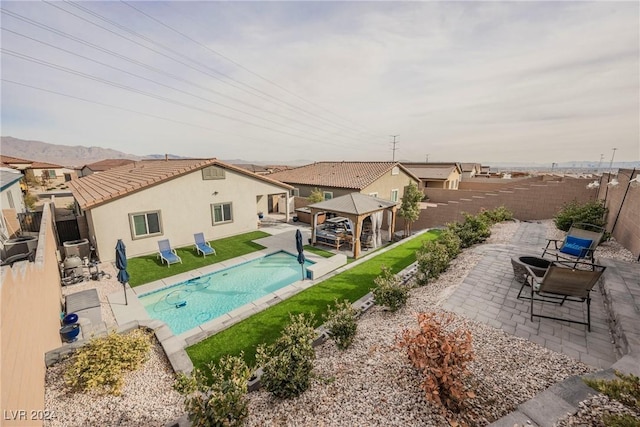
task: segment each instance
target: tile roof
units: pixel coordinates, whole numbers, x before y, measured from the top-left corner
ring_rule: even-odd
[[[387,200],[380,199],[375,197],[356,192],[310,205],[308,207],[339,213],[357,215],[362,215],[381,210],[398,204],[398,202],[394,202]]]
[[[59,165],[45,162],[33,161],[31,165],[31,169],[61,169],[66,167]]]
[[[381,177],[395,166],[398,165],[408,173],[407,169],[403,167],[397,162],[351,162],[344,161],[340,162],[319,162],[267,175],[272,178],[286,183],[328,187],[346,188],[360,190],[371,184]]]
[[[2,163],[11,164],[30,164],[34,162],[32,161],[23,159],[5,155],[0,155],[0,160]]]
[[[109,169],[120,166],[131,164],[135,162],[135,160],[125,159],[105,159],[93,163],[84,165],[83,167],[86,167],[95,172],[108,170]]]
[[[82,209],[92,208],[110,201],[195,171],[211,165],[216,165],[282,187],[287,190],[293,188],[267,177],[258,175],[212,158],[213,159],[191,159],[145,160],[135,162],[131,164],[110,169],[103,172],[72,180],[68,184],[75,198]]]

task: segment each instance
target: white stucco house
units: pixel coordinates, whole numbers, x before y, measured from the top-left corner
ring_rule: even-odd
[[[127,248],[127,256],[132,257],[158,252],[158,240],[169,239],[173,247],[192,245],[194,233],[203,232],[207,240],[222,238],[258,229],[258,213],[273,211],[280,207],[287,221],[290,215],[287,199],[291,186],[214,159],[168,159],[162,160],[143,160],[70,181],[69,185],[80,210],[86,217],[90,240],[94,244],[101,261],[113,261],[115,257],[115,247],[118,239],[122,239]]]
[[[0,215],[0,237],[4,239],[11,237],[18,231],[19,226],[16,214],[26,212],[26,207],[24,201],[20,183],[24,176],[18,171],[8,168],[0,168],[0,204],[2,211],[2,215]]]

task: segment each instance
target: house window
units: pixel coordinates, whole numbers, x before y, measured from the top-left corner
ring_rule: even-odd
[[[399,167],[397,166],[395,166],[392,168],[391,175],[398,175],[399,173]]]
[[[399,190],[398,189],[394,189],[392,190],[391,191],[391,201],[396,202],[398,201]]]
[[[291,195],[294,196],[298,197],[300,196],[300,192],[299,188],[293,188],[291,191]]]
[[[210,166],[202,169],[202,174],[203,180],[225,179],[225,171],[223,168],[215,166]]]
[[[132,238],[134,239],[153,236],[162,234],[160,211],[153,211],[141,213],[129,214],[132,234]]]
[[[227,203],[213,204],[211,205],[213,221],[213,226],[221,223],[231,222],[233,220],[232,209],[232,203]]]
[[[7,195],[9,206],[11,209],[15,209],[15,206],[12,193],[10,191],[6,193]]]
[[[56,177],[56,171],[53,169],[49,169],[51,170],[46,170],[42,172],[50,179],[55,179]]]
[[[323,192],[323,196],[324,200],[329,200],[333,198],[333,192]]]

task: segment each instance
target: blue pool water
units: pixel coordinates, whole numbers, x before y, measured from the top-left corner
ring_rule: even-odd
[[[175,334],[180,334],[210,320],[214,319],[301,279],[302,271],[295,255],[282,251],[220,271],[183,282],[155,291],[138,296],[151,318],[162,320],[170,327]],[[305,268],[314,263],[307,260],[305,264]]]

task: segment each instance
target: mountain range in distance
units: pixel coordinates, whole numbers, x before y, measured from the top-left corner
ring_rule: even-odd
[[[151,154],[143,156],[138,156],[111,149],[96,147],[75,146],[52,144],[40,141],[26,140],[3,135],[0,139],[0,152],[4,155],[35,161],[51,163],[69,167],[79,167],[106,159],[128,159],[132,160],[153,159],[164,159],[166,154]],[[596,161],[572,161],[552,164],[541,164],[521,162],[498,162],[486,164],[494,169],[512,168],[517,169],[559,170],[568,169],[596,169],[605,170],[609,167],[608,163],[600,163]],[[273,164],[273,162],[249,161],[238,159],[222,160],[232,164],[256,164],[260,165]],[[640,162],[614,162],[612,168],[640,168]],[[292,166],[298,166],[312,163],[319,160],[297,160],[283,163]],[[167,154],[172,159],[189,158],[173,154]],[[406,160],[410,162],[416,160]]]

